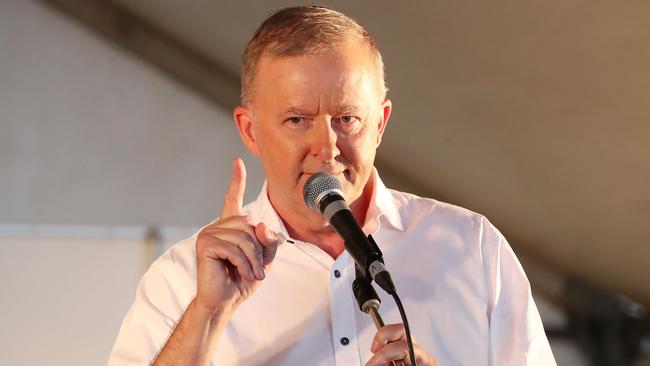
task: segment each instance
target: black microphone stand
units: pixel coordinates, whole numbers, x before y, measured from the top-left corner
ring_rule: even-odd
[[[362,311],[370,315],[377,329],[381,329],[385,324],[379,312],[381,301],[369,280],[364,275],[355,264],[356,279],[352,282],[352,289],[360,309]],[[392,362],[394,366],[403,366],[403,360],[397,360]]]
[[[373,280],[394,299],[402,319],[408,348],[408,355],[412,366],[417,366],[412,338],[406,312],[398,294],[389,272],[385,267],[381,250],[370,234],[366,236],[353,215],[344,198],[343,187],[340,181],[335,177],[323,172],[319,172],[308,178],[303,188],[303,195],[306,205],[316,211],[321,213],[344,241],[345,248],[354,260],[357,274],[356,286],[353,282],[353,289],[361,310],[370,314],[378,328],[384,325],[378,312],[379,304],[379,298],[370,284]],[[394,364],[403,365],[402,361]]]

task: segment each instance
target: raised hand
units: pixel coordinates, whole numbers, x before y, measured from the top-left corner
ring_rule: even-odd
[[[197,293],[193,302],[213,313],[220,311],[233,312],[239,304],[249,297],[265,277],[265,273],[273,260],[280,240],[277,234],[269,230],[263,222],[255,225],[250,218],[242,213],[242,206],[245,189],[246,171],[242,160],[236,157],[232,166],[232,180],[224,198],[224,204],[219,220],[204,228],[198,235],[196,244],[197,262]]]

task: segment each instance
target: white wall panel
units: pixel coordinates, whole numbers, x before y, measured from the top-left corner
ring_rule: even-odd
[[[84,365],[98,365],[105,364],[122,319],[133,299],[135,287],[149,260],[148,248],[141,239],[113,239],[58,237],[26,237],[8,238],[0,238],[0,324],[0,342],[3,346],[0,355],[0,364],[10,366],[45,364],[55,366]]]
[[[262,181],[260,165],[246,152],[238,137],[229,110],[222,110],[147,64],[98,37],[80,25],[36,1],[0,0],[0,222],[11,223],[110,225],[170,225],[199,226],[210,221],[220,210],[221,201],[230,178],[230,161],[237,155],[245,156],[249,171],[248,199],[256,197]]]

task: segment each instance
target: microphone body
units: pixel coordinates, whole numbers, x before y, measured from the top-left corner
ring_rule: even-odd
[[[320,172],[311,176],[305,183],[303,190],[305,203],[314,210],[321,213],[344,241],[345,248],[354,260],[358,268],[367,279],[376,281],[378,285],[389,293],[393,293],[395,289],[389,274],[385,267],[381,251],[370,235],[366,236],[354,217],[344,198],[341,182],[335,177],[324,172]]]

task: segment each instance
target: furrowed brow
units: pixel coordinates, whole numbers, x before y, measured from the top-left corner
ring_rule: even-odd
[[[295,107],[290,107],[285,110],[284,114],[289,115],[303,115],[307,116],[315,114],[311,111]]]
[[[337,108],[339,114],[348,113],[352,113],[360,111],[361,108],[359,106],[353,105],[342,105]]]

